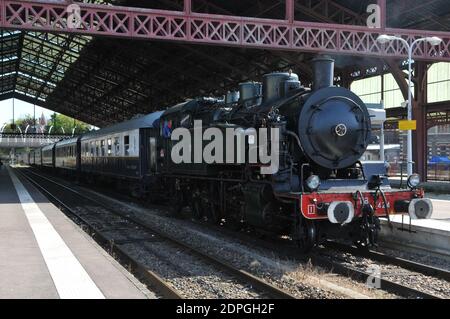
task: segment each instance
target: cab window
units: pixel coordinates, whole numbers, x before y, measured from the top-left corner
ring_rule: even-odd
[[[129,135],[125,135],[127,136],[124,136],[124,150],[125,156],[129,156],[129,150],[130,144],[129,146],[130,140],[130,139]]]
[[[105,140],[101,140],[101,156],[105,156]]]
[[[108,138],[107,141],[107,155],[110,156],[112,155],[112,142],[111,138]]]

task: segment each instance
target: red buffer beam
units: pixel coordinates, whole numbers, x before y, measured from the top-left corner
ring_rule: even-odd
[[[68,12],[68,4],[61,1],[20,1],[0,0],[1,9],[0,20],[0,27],[7,29],[71,33],[91,35],[163,40],[254,48],[294,50],[309,52],[375,56],[404,58],[407,54],[406,48],[398,41],[380,45],[376,40],[378,35],[384,33],[400,36],[409,41],[425,36],[438,36],[444,40],[439,47],[433,47],[425,42],[417,46],[414,52],[414,58],[419,60],[440,61],[450,61],[450,33],[418,30],[392,29],[375,29],[359,26],[293,21],[290,7],[288,20],[280,20],[195,13],[188,10],[184,12],[77,3],[80,7],[79,24],[68,23],[69,16],[77,18],[77,13],[72,11]]]

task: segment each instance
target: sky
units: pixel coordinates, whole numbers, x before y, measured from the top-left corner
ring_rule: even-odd
[[[9,100],[0,101],[0,127],[5,123],[11,123],[13,116],[13,99],[7,99]],[[14,106],[15,112],[14,110],[15,119],[24,117],[27,114],[33,116],[33,104],[22,101],[18,99],[14,99]],[[44,108],[36,106],[36,119],[39,119],[42,113],[44,113],[45,117],[49,118],[54,112]]]

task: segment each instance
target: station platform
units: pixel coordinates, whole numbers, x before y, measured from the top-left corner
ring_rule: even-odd
[[[387,226],[389,226],[386,220],[382,220],[383,226],[381,232],[381,239],[388,243],[396,245],[398,244],[408,246],[412,248],[430,251],[450,258],[450,200],[432,198],[434,197],[431,193],[428,197],[431,199],[433,206],[433,212],[430,219],[422,220],[410,220],[408,215],[401,216],[401,215],[392,216],[390,220],[392,228]]]
[[[15,174],[12,168],[2,166],[0,170],[0,298],[5,299],[104,299],[115,298],[133,299],[154,298],[155,296],[150,292],[136,279],[55,206],[48,201],[35,187]]]

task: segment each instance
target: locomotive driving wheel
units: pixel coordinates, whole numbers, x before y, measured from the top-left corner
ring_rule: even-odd
[[[297,244],[299,248],[302,253],[306,253],[316,246],[317,242],[317,231],[315,223],[313,221],[303,218],[298,221],[297,222],[295,230],[295,239]]]
[[[206,219],[208,223],[214,224],[218,224],[220,221],[220,216],[219,211],[214,203],[210,201],[205,201],[204,206],[204,210]]]
[[[183,194],[181,190],[179,180],[175,180],[173,193],[170,199],[172,204],[170,205],[169,212],[171,216],[176,217],[180,217],[184,206],[184,199]]]
[[[197,197],[194,197],[192,201],[191,210],[192,218],[196,220],[200,220],[203,216],[203,209],[202,202],[201,198]]]

